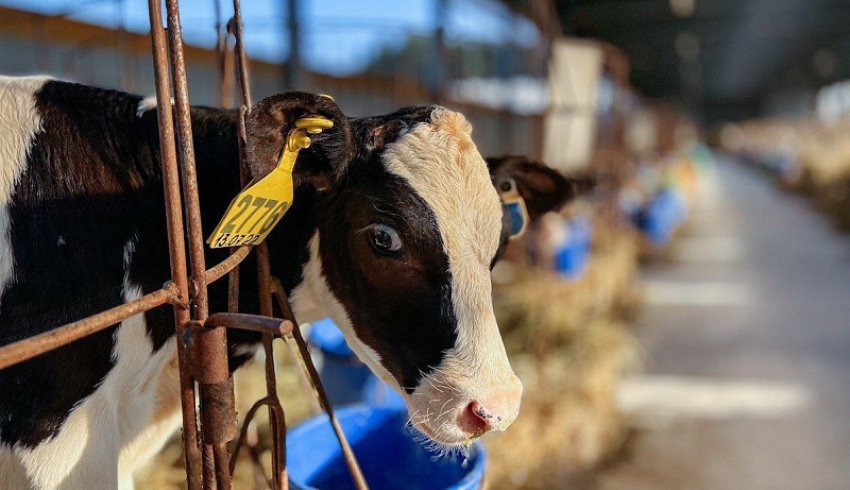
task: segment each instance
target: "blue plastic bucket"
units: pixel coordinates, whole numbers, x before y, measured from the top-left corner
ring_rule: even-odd
[[[312,324],[309,335],[309,342],[315,348],[312,354],[316,362],[321,380],[331,403],[336,406],[357,403],[364,403],[377,406],[389,406],[404,407],[404,403],[400,396],[374,375],[367,366],[360,361],[346,343],[343,334],[332,320],[324,319]]]
[[[657,192],[636,217],[638,226],[645,234],[653,245],[660,246],[666,244],[672,237],[674,232],[685,219],[687,212],[685,200],[678,191],[669,188]]]
[[[476,443],[468,459],[438,458],[413,439],[409,429],[404,426],[407,419],[406,411],[395,408],[382,408],[354,405],[337,410],[336,415],[353,449],[369,486],[374,490],[434,490],[438,489],[467,490],[480,488],[486,464],[486,453],[481,443]],[[305,490],[354,489],[353,484],[338,443],[326,415],[322,415],[310,419],[289,431],[286,442],[289,476],[292,488]]]
[[[585,217],[578,217],[565,221],[564,226],[568,237],[555,253],[554,260],[555,269],[563,276],[572,279],[579,279],[584,273],[588,264],[591,249],[592,227],[590,220]]]
[[[309,342],[315,348],[312,353],[317,365],[321,379],[330,401],[334,405],[363,402],[363,390],[373,375],[370,371],[355,355],[347,345],[342,333],[330,319],[325,319],[312,324],[309,334]]]

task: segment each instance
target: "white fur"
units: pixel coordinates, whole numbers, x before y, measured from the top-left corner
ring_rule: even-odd
[[[8,208],[18,181],[27,168],[27,159],[34,137],[42,128],[41,119],[36,109],[34,94],[50,79],[46,77],[28,77],[24,78],[0,76],[0,131],[0,297],[7,286],[14,282],[14,267],[10,233],[10,220]]]
[[[144,113],[157,107],[157,98],[152,96],[153,97],[147,97],[141,100],[138,105],[136,113],[137,117],[143,117]]]
[[[500,238],[502,211],[498,196],[492,184],[487,166],[471,139],[471,127],[462,115],[439,107],[433,112],[431,124],[420,124],[388,148],[384,155],[384,163],[389,171],[405,180],[434,212],[448,259],[452,278],[452,301],[458,321],[456,346],[447,352],[442,363],[425,378],[409,400],[413,424],[435,440],[448,443],[462,443],[471,437],[454,422],[471,400],[491,400],[502,397],[517,400],[507,413],[500,413],[501,420],[494,427],[501,430],[515,419],[522,388],[509,363],[493,312],[489,266],[498,248]]]
[[[176,365],[176,345],[173,338],[155,354],[146,329],[144,316],[140,314],[125,320],[116,331],[113,357],[115,364],[98,388],[75,408],[60,428],[58,435],[32,448],[0,448],[0,469],[4,470],[0,488],[76,489],[87,490],[103,488],[132,489],[132,472],[158,451],[180,425],[179,383]],[[129,281],[129,270],[137,240],[135,236],[124,245],[125,278],[123,288],[125,302],[141,297],[141,290]]]

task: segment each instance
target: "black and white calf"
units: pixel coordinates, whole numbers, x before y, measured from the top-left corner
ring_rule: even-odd
[[[506,428],[518,414],[522,387],[509,365],[493,314],[489,271],[506,244],[503,209],[491,178],[514,178],[533,215],[558,207],[572,195],[572,183],[542,165],[512,159],[491,162],[491,173],[470,138],[471,128],[462,115],[440,107],[416,107],[373,118],[347,119],[331,100],[303,93],[285,93],[261,101],[249,116],[250,171],[255,177],[272,170],[294,119],[318,113],[335,121],[335,128],[317,137],[296,164],[296,197],[292,208],[268,240],[273,270],[289,293],[299,320],[309,321],[330,315],[344,332],[351,346],[376,374],[403,394],[415,427],[437,443],[464,445],[488,430]],[[161,287],[169,275],[155,105],[137,96],[44,78],[0,78],[0,346],[129,301]],[[0,488],[131,488],[133,471],[158,451],[180,422],[173,318],[168,306],[131,318],[109,329],[0,372]],[[192,114],[205,232],[209,233],[238,189],[235,111],[195,107]],[[249,333],[228,332],[232,370],[251,357],[259,340]],[[221,283],[209,289],[212,312],[226,309],[225,287]],[[243,281],[242,310],[257,311],[253,281]],[[208,264],[221,260],[225,251],[208,251]]]

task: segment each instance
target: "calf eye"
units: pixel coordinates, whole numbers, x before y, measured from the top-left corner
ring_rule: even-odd
[[[381,224],[377,224],[372,226],[372,243],[377,250],[381,252],[397,252],[402,248],[402,243],[398,233],[393,227]]]

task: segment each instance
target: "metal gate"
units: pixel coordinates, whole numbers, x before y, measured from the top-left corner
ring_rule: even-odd
[[[277,395],[272,342],[275,338],[294,339],[321,406],[329,417],[356,487],[367,488],[361,471],[334,415],[280,282],[270,274],[267,245],[246,245],[233,250],[227,259],[209,268],[205,261],[185,62],[178,0],[166,0],[166,23],[163,27],[162,0],[148,0],[156,88],[157,110],[171,271],[171,280],[162,288],[133,301],[38,335],[0,347],[0,369],[22,362],[110,327],[133,316],[166,304],[173,305],[175,323],[183,424],[184,454],[188,489],[229,489],[239,450],[244,442],[248,425],[260,408],[267,407],[272,431],[272,477],[267,481],[273,489],[288,489],[285,447],[286,424],[284,411]],[[255,402],[245,416],[241,430],[237,430],[233,382],[228,367],[226,330],[235,328],[262,332],[265,355],[266,396]],[[245,117],[252,107],[243,43],[240,1],[233,0],[235,14],[228,24],[228,30],[235,39],[234,62],[241,95],[238,130],[241,168],[245,168]],[[256,249],[260,315],[239,313],[239,265],[251,252]],[[228,276],[228,311],[209,314],[207,286]],[[221,68],[226,69],[225,43],[220,41]],[[282,313],[283,319],[273,317],[274,303]]]

